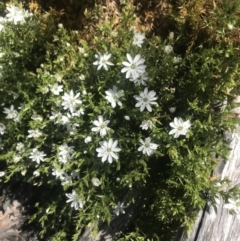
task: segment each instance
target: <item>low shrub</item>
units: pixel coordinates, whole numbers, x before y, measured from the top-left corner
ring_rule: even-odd
[[[89,224],[102,221],[110,222],[112,218],[121,215],[128,215],[128,208],[136,199],[123,200],[125,193],[137,188],[141,202],[141,207],[134,226],[123,240],[143,240],[140,238],[171,240],[180,225],[190,229],[198,212],[209,201],[215,204],[215,200],[219,195],[226,199],[237,192],[234,188],[228,193],[221,188],[229,182],[212,176],[212,172],[219,162],[219,157],[226,158],[229,150],[223,134],[227,130],[234,128],[236,119],[230,110],[237,105],[233,102],[239,90],[239,48],[234,45],[233,37],[236,26],[236,11],[232,11],[230,20],[224,20],[224,5],[211,13],[211,18],[203,20],[204,38],[193,42],[184,35],[187,21],[177,21],[173,15],[176,30],[164,38],[144,28],[134,15],[134,7],[130,1],[123,1],[119,15],[107,16],[102,5],[96,5],[93,12],[85,11],[85,17],[89,23],[87,28],[80,31],[71,30],[56,21],[51,11],[30,13],[17,5],[2,6],[4,17],[0,19],[0,59],[1,73],[0,78],[1,102],[0,123],[1,143],[0,166],[2,187],[9,185],[27,186],[34,208],[29,222],[38,223],[40,237],[45,240],[47,236],[54,240],[78,240],[81,233]]]

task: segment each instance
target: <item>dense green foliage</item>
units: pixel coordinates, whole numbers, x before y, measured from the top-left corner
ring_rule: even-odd
[[[239,48],[233,45],[231,23],[237,28],[237,14],[238,6],[230,9],[230,4],[216,9],[208,20],[203,21],[204,36],[192,43],[186,34],[189,30],[189,20],[177,19],[173,10],[174,33],[169,33],[167,38],[147,32],[142,47],[132,44],[136,29],[143,29],[134,16],[134,7],[129,0],[121,5],[121,14],[116,25],[113,19],[104,19],[103,9],[97,4],[93,12],[85,11],[85,16],[89,23],[89,28],[79,31],[70,30],[55,21],[50,13],[27,15],[24,22],[2,21],[4,28],[0,33],[0,63],[1,69],[0,82],[1,100],[0,123],[7,127],[1,137],[0,170],[6,173],[0,180],[2,188],[18,183],[31,190],[31,198],[34,207],[30,222],[39,222],[40,237],[44,240],[51,235],[51,240],[76,240],[87,225],[98,220],[109,222],[116,213],[116,206],[122,202],[125,193],[133,188],[137,188],[141,194],[141,208],[135,224],[122,240],[171,240],[179,226],[191,228],[198,210],[202,209],[207,201],[214,203],[218,195],[226,199],[237,191],[225,192],[228,182],[217,177],[212,177],[212,172],[221,158],[228,158],[228,144],[224,139],[224,131],[234,128],[235,120],[230,110],[235,106],[234,99],[239,90]],[[146,108],[142,111],[136,105],[136,97],[145,89],[145,85],[134,83],[121,72],[127,53],[133,57],[139,54],[145,59],[146,70],[149,78],[145,81],[148,91],[155,91],[157,104],[151,104],[152,112]],[[102,162],[97,150],[100,146],[100,141],[118,140],[117,145],[121,150],[112,162],[108,159]],[[169,125],[175,118],[180,118],[192,124],[185,133],[176,138],[169,133],[173,128]],[[106,135],[101,135],[92,129],[100,116],[109,121]],[[114,64],[98,70],[95,54],[111,54],[109,61]],[[114,86],[123,91],[118,98],[122,104],[110,102],[106,98],[106,92]],[[80,201],[78,210],[74,210],[67,201],[66,194],[70,194],[74,189]],[[149,137],[156,146],[147,154],[138,149],[144,140]],[[45,159],[33,160],[35,147]],[[147,130],[140,127],[145,120],[151,121],[151,126]],[[137,200],[128,200],[124,213],[119,215],[127,215],[128,206]],[[66,104],[63,97],[70,98],[72,90],[75,99]],[[224,7],[229,8],[229,19],[225,20]],[[4,5],[1,11],[6,14]],[[35,129],[36,133],[31,135],[31,131]],[[220,105],[226,103],[225,109]]]

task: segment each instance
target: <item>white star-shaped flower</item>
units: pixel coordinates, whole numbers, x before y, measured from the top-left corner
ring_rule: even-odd
[[[7,7],[8,14],[7,12],[6,17],[7,21],[10,21],[14,23],[15,24],[19,23],[23,23],[25,20],[25,18],[31,16],[32,14],[27,11],[26,11],[22,9],[12,5],[12,6]]]
[[[52,175],[56,177],[58,179],[62,180],[63,178],[64,171],[63,173],[63,171],[56,168],[53,168],[52,171]]]
[[[61,122],[59,122],[63,125],[67,125],[70,124],[70,120],[72,117],[70,113],[67,113],[66,117],[65,115],[62,115],[61,118]]]
[[[144,130],[148,130],[149,128],[152,129],[154,125],[153,125],[152,121],[148,120],[145,120],[141,122],[143,123],[139,126]]]
[[[49,118],[50,120],[54,120],[54,123],[57,124],[61,124],[62,120],[62,114],[59,112],[52,111],[52,114]]]
[[[103,116],[98,116],[98,120],[94,120],[93,123],[96,127],[93,127],[91,130],[95,132],[99,132],[101,137],[104,137],[107,133],[107,131],[111,128],[107,127],[107,126],[110,121],[109,120],[105,120],[104,121]]]
[[[18,144],[17,142],[16,149],[18,152],[24,152],[25,150],[24,144],[20,142]]]
[[[157,149],[158,145],[154,143],[151,143],[151,138],[150,137],[146,138],[145,138],[144,142],[141,138],[140,141],[142,145],[138,148],[138,151],[142,151],[143,153],[144,154],[149,156],[153,154],[156,149]]]
[[[24,14],[23,10],[15,6],[10,6],[8,7],[7,8],[8,13],[6,15],[6,19],[7,17],[8,21],[11,21],[15,23],[13,24],[17,24],[19,22],[23,22],[25,17]]]
[[[47,155],[43,153],[45,152],[40,151],[39,152],[37,148],[34,148],[31,153],[29,157],[31,159],[33,160],[31,161],[37,162],[39,165],[41,161],[44,162],[44,157]]]
[[[74,112],[77,105],[82,103],[83,102],[79,99],[78,98],[80,95],[80,93],[77,93],[74,97],[74,93],[72,89],[68,95],[68,93],[64,93],[64,96],[62,96],[62,101],[63,99],[62,105],[65,110],[67,109],[68,110],[72,113]]]
[[[181,135],[186,135],[189,130],[189,129],[191,125],[190,121],[189,120],[185,121],[182,120],[182,118],[177,118],[175,117],[173,122],[170,123],[170,125],[173,129],[169,132],[169,135],[173,135],[174,133],[174,138],[178,138]]]
[[[133,79],[135,78],[130,78],[129,80],[135,83],[135,84],[140,86],[141,85],[147,86],[145,85],[147,85],[146,82],[148,79],[148,73],[146,72],[143,73],[138,76],[138,78]]]
[[[143,92],[141,92],[139,96],[136,96],[135,94],[134,98],[139,102],[134,106],[139,107],[140,107],[140,111],[142,112],[146,107],[149,112],[153,111],[152,110],[151,104],[152,105],[157,105],[157,102],[154,101],[157,100],[157,97],[155,97],[156,93],[155,91],[149,91],[148,93],[148,88],[145,88]]]
[[[41,136],[42,134],[41,130],[40,132],[39,129],[34,129],[36,130],[28,130],[29,135],[26,137],[31,138],[37,138]]]
[[[107,96],[105,98],[110,102],[112,107],[115,108],[116,106],[117,103],[120,106],[122,106],[122,102],[118,99],[122,96],[124,92],[123,90],[119,90],[119,92],[117,88],[114,84],[113,88],[106,91],[105,92]]]
[[[231,211],[232,211],[236,214],[237,218],[240,218],[240,201],[239,199],[235,200],[235,199],[230,198],[226,201],[228,202],[224,204],[223,207],[228,210]]]
[[[66,201],[67,203],[71,202],[71,207],[75,209],[76,210],[80,209],[78,208],[83,208],[83,203],[81,199],[80,200],[75,190],[72,190],[72,193],[68,193],[64,194],[68,197],[68,200]]]
[[[96,149],[96,150],[98,153],[98,157],[100,157],[102,158],[102,162],[105,162],[106,160],[110,163],[112,163],[113,159],[113,158],[117,160],[118,159],[118,155],[114,152],[120,152],[121,150],[121,149],[117,147],[118,141],[113,141],[113,139],[108,140],[110,141],[105,141],[99,142],[100,146],[101,147]]]
[[[133,45],[136,45],[141,48],[145,38],[145,34],[140,32],[135,32],[134,34],[133,41]]]
[[[146,66],[142,64],[145,62],[145,59],[141,58],[141,56],[142,55],[138,54],[133,58],[128,52],[127,54],[127,58],[129,62],[123,61],[122,63],[125,67],[120,71],[123,73],[127,72],[126,73],[126,78],[131,78],[135,79],[139,77],[139,76],[145,72],[145,70]]]
[[[98,69],[99,71],[102,67],[106,70],[108,70],[108,65],[113,66],[111,65],[115,65],[113,63],[109,61],[109,60],[111,56],[111,54],[106,53],[102,55],[100,54],[96,54],[95,56],[97,59],[98,60],[94,62],[93,65],[98,65],[97,71]]]
[[[56,83],[52,85],[50,89],[51,92],[55,95],[59,95],[61,91],[62,93],[63,91],[63,85],[58,85],[58,83]]]
[[[7,119],[12,119],[16,121],[18,118],[18,111],[14,109],[14,106],[12,105],[11,104],[10,108],[4,108],[4,109],[3,113],[7,115],[6,118]]]
[[[121,214],[125,214],[125,212],[124,208],[125,208],[127,207],[123,205],[125,204],[123,203],[118,202],[117,206],[115,206],[113,212],[118,216]]]
[[[72,146],[68,146],[65,142],[64,144],[59,146],[59,162],[66,164],[66,162],[72,158],[72,155],[74,151],[74,147]]]

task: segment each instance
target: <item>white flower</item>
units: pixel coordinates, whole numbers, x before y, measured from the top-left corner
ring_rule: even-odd
[[[83,208],[83,203],[81,199],[79,199],[78,195],[77,195],[75,190],[72,190],[72,193],[68,193],[64,194],[68,197],[68,200],[66,201],[67,203],[71,202],[71,207],[72,207],[76,210],[80,209],[78,208]]]
[[[75,123],[71,124],[67,124],[67,132],[71,135],[75,135],[77,132],[77,127],[79,127],[79,124]]]
[[[64,96],[62,96],[62,101],[63,99],[62,105],[65,110],[68,109],[72,113],[74,112],[77,105],[82,103],[83,102],[79,99],[78,98],[80,95],[80,93],[77,93],[74,97],[74,93],[72,89],[68,95],[68,93],[64,93]]]
[[[5,131],[6,128],[4,124],[0,123],[0,135],[3,135]]]
[[[106,70],[108,70],[108,65],[112,65],[110,66],[114,65],[113,63],[109,61],[109,60],[111,56],[111,54],[106,53],[102,55],[100,54],[96,54],[95,56],[97,59],[98,60],[94,62],[93,65],[98,65],[97,71],[98,69],[99,71],[102,67]]]
[[[4,25],[3,25],[6,21],[6,19],[2,17],[0,17],[0,33],[3,29],[4,31]],[[1,57],[2,57],[2,56],[1,55]]]
[[[2,177],[6,174],[5,173],[4,171],[0,171],[0,177]]]
[[[59,162],[64,163],[64,164],[69,160],[70,160],[74,151],[74,147],[72,146],[68,146],[65,142],[64,144],[59,146],[59,153],[60,157],[59,158]]]
[[[173,47],[170,45],[166,45],[164,48],[164,53],[169,54],[172,52],[173,52]]]
[[[59,95],[61,91],[62,93],[63,91],[63,85],[58,85],[56,82],[53,86],[52,84],[50,91],[55,95]]]
[[[124,116],[124,119],[128,121],[130,120],[130,117],[128,116]]]
[[[75,116],[80,117],[82,115],[84,115],[84,110],[85,109],[81,108],[79,110],[73,113],[71,113],[73,118]]]
[[[21,168],[21,175],[24,176],[26,175],[27,170],[23,168]]]
[[[18,152],[23,152],[25,150],[24,145],[23,143],[19,142],[18,144],[17,142],[16,149]]]
[[[62,114],[60,112],[56,112],[52,111],[52,115],[48,118],[51,120],[54,120],[54,123],[57,124],[61,124],[62,122]]]
[[[231,198],[229,198],[227,203],[226,204],[225,203],[223,207],[231,211],[232,209],[235,213],[235,215],[236,213],[239,218],[240,216],[240,208],[239,203],[240,205],[240,200],[235,200]]]
[[[107,134],[107,131],[111,128],[107,127],[107,126],[110,121],[108,120],[103,120],[103,116],[98,116],[98,120],[94,120],[93,123],[96,127],[93,127],[91,130],[95,132],[100,132],[100,136],[103,137]]]
[[[125,208],[127,207],[123,205],[125,204],[118,202],[117,206],[114,207],[114,211],[113,211],[118,217],[120,213],[121,214],[125,214],[125,212],[124,208]]]
[[[139,126],[144,130],[148,130],[149,128],[152,129],[154,125],[153,125],[152,121],[148,120],[145,120],[141,122],[143,123]]]
[[[113,89],[110,89],[106,91],[105,92],[107,96],[105,98],[110,102],[112,107],[115,108],[116,106],[116,104],[119,104],[117,105],[122,106],[122,102],[118,99],[123,95],[124,91],[123,90],[119,90],[119,92],[117,88],[114,84]]]
[[[60,124],[61,123],[63,125],[68,125],[70,122],[70,120],[72,116],[68,113],[67,112],[67,116],[62,115],[61,118]]]
[[[71,185],[72,183],[72,177],[66,173],[63,173],[63,175],[61,179],[62,183],[60,183],[64,186],[65,185]]]
[[[63,156],[70,156],[74,151],[73,146],[68,146],[65,142],[64,144],[59,146],[59,154]]]
[[[170,32],[169,34],[169,38],[170,40],[174,39],[174,32]]]
[[[14,163],[18,163],[22,158],[22,156],[20,155],[14,155],[13,157],[13,161]]]
[[[43,119],[43,117],[42,116],[35,113],[31,116],[31,119],[39,121],[42,121]]]
[[[148,88],[145,88],[143,92],[141,92],[139,96],[134,96],[134,98],[139,102],[134,106],[139,107],[140,107],[140,111],[142,112],[146,107],[149,112],[153,111],[152,110],[151,104],[152,105],[157,105],[157,102],[154,101],[158,98],[156,96],[155,98],[156,92],[154,91],[149,91],[148,93]]]
[[[61,23],[59,23],[58,26],[58,28],[63,28],[63,24]]]
[[[52,170],[52,175],[53,175],[58,179],[62,180],[63,178],[63,174],[65,173],[61,170],[54,168]]]
[[[173,122],[170,123],[170,125],[173,129],[169,132],[169,136],[170,135],[174,134],[174,138],[178,138],[181,135],[186,135],[191,125],[190,121],[189,120],[185,121],[182,120],[182,118],[177,118],[175,117]]]
[[[23,10],[15,6],[9,6],[11,7],[7,7],[8,14],[7,12],[6,17],[9,22],[10,21],[14,22],[14,24],[17,24],[19,22],[24,22],[25,14]]]
[[[35,170],[33,173],[33,175],[37,177],[41,175],[40,174],[39,171]]]
[[[141,48],[145,38],[145,34],[144,33],[136,32],[134,34],[133,41],[133,45],[136,45]]]
[[[170,113],[174,113],[176,110],[176,106],[172,106],[174,107],[170,107],[169,110]]]
[[[79,52],[83,54],[85,53],[85,52],[84,48],[80,47],[78,47]]]
[[[148,79],[148,74],[149,73],[145,72],[141,74],[136,78],[134,79],[135,78],[131,78],[128,80],[132,81],[137,85],[141,85],[141,84],[145,86],[147,85],[145,81],[149,80]]]
[[[41,130],[40,132],[39,129],[35,129],[37,130],[28,130],[29,135],[26,137],[31,138],[37,138],[41,136],[42,134]]]
[[[85,143],[87,143],[91,142],[92,138],[91,136],[87,136],[84,140]]]
[[[80,80],[85,80],[85,77],[82,73],[79,77]],[[84,94],[84,93],[83,92],[83,94]]]
[[[93,179],[91,180],[93,185],[98,187],[99,186],[101,185],[101,181],[97,178],[93,177],[95,178],[91,178]]]
[[[96,150],[98,153],[98,157],[102,157],[102,162],[105,162],[106,160],[110,163],[112,163],[113,158],[117,160],[118,158],[118,157],[115,152],[120,152],[121,150],[121,149],[117,147],[118,141],[113,141],[111,138],[109,141],[105,141],[99,142],[99,143],[101,147],[96,149]]]
[[[129,62],[123,61],[122,63],[125,67],[120,71],[123,73],[127,72],[126,73],[126,78],[131,78],[135,79],[139,77],[139,76],[145,72],[145,70],[146,66],[142,64],[145,62],[145,59],[141,58],[141,55],[139,54],[137,54],[133,59],[130,54],[126,53],[128,54],[126,55]]]
[[[156,149],[157,149],[158,145],[154,143],[151,143],[151,139],[149,136],[147,139],[146,137],[144,141],[141,139],[140,141],[142,145],[138,148],[138,151],[142,151],[143,153],[144,154],[149,156],[153,154]]]
[[[182,58],[180,57],[173,57],[173,63],[176,64],[180,63],[182,60]]]
[[[8,108],[4,108],[4,109],[3,113],[7,115],[6,118],[7,119],[11,119],[15,120],[18,119],[18,111],[14,109],[14,107],[12,104],[8,110]]]
[[[33,160],[31,161],[37,162],[39,165],[41,161],[44,162],[44,157],[47,155],[43,153],[45,152],[39,151],[36,149],[38,148],[34,148],[31,153],[29,157],[31,159]]]

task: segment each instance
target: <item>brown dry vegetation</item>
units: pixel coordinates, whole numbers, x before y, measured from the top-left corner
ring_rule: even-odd
[[[138,24],[137,29],[146,30],[149,36],[153,34],[160,36],[163,39],[167,38],[170,32],[174,32],[182,36],[181,40],[177,41],[174,47],[176,53],[182,54],[187,50],[189,50],[203,42],[203,39],[207,39],[211,38],[211,43],[222,41],[210,26],[222,24],[218,20],[218,16],[221,15],[228,14],[223,12],[223,0],[138,0],[133,0],[137,20]],[[75,30],[79,30],[79,37],[87,39],[86,32],[91,31],[91,27],[102,21],[107,21],[111,19],[114,27],[121,26],[119,18],[123,6],[120,0],[52,0],[48,1],[40,0],[26,0],[25,4],[33,11],[42,10],[51,12],[59,22],[63,23],[65,27]],[[240,39],[239,28],[235,27],[230,36],[233,41],[238,44]],[[95,4],[98,4],[102,9],[103,14],[100,18],[95,15],[94,8]],[[88,16],[91,15],[90,22]],[[225,39],[226,43],[230,39]],[[219,14],[213,14],[214,12]]]

